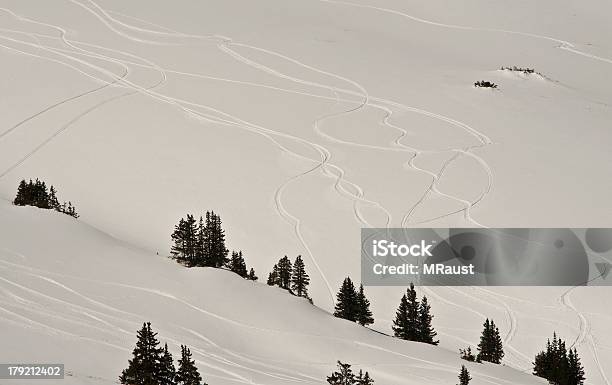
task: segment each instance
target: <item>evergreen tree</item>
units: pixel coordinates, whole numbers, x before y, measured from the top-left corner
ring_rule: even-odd
[[[258,279],[253,268],[250,268],[250,270],[248,274],[247,279],[253,281],[257,281]]]
[[[181,357],[178,362],[179,366],[176,376],[176,385],[201,385],[202,381],[202,378],[196,366],[195,365],[195,361],[191,359],[192,355],[189,348],[181,344]]]
[[[583,385],[585,380],[585,373],[584,368],[581,363],[576,349],[569,349],[568,362],[568,372],[567,381],[568,385]]]
[[[439,341],[434,339],[437,335],[431,323],[433,317],[430,313],[430,305],[429,305],[426,297],[424,296],[421,301],[419,308],[418,321],[418,328],[419,326],[418,335],[419,333],[418,341],[434,345],[438,345]]]
[[[374,380],[370,377],[368,372],[366,370],[365,375],[364,375],[362,370],[360,369],[359,373],[355,379],[355,385],[372,385],[374,384]]]
[[[351,369],[351,364],[344,364],[338,360],[338,371],[334,372],[329,376],[327,378],[327,382],[331,385],[355,385],[355,377]]]
[[[19,184],[16,196],[13,202],[14,205],[20,206],[24,206],[28,204],[27,199],[28,186],[25,180],[21,180],[20,184]]]
[[[57,197],[57,192],[54,187],[53,184],[50,188],[49,197],[49,207],[57,211],[61,211],[61,206]]]
[[[581,364],[576,349],[567,349],[565,342],[554,333],[552,343],[550,339],[547,341],[546,350],[539,353],[535,356],[533,374],[546,379],[552,384],[559,385],[583,385],[585,378],[584,369]]]
[[[305,265],[300,255],[298,255],[294,263],[291,278],[291,288],[294,293],[298,296],[303,297],[308,297],[308,287],[310,280],[308,275],[305,270]]]
[[[410,287],[402,298],[396,314],[396,318],[394,321],[393,330],[396,337],[406,340],[415,341],[419,341],[419,304],[414,286],[411,282]]]
[[[460,373],[458,377],[459,379],[459,384],[457,385],[468,385],[471,379],[470,375],[467,369],[463,364]]]
[[[176,370],[175,369],[172,356],[168,350],[167,342],[161,353],[158,372],[158,385],[175,385]]]
[[[282,257],[277,264],[278,270],[278,278],[277,282],[278,286],[286,290],[290,290],[291,284],[292,266],[291,262],[287,256]]]
[[[143,324],[143,327],[137,333],[138,340],[133,351],[133,358],[128,361],[128,368],[124,369],[119,379],[120,383],[126,385],[158,385],[159,374],[159,370],[161,359],[162,349],[158,348],[159,342],[156,337],[158,335],[152,331],[150,321]]]
[[[186,219],[181,218],[171,237],[174,243],[171,249],[171,256],[180,263],[184,264],[189,267],[196,266],[196,253],[197,239],[196,235],[197,231],[195,218],[190,214],[188,214]]]
[[[245,261],[243,257],[242,251],[233,251],[228,266],[230,270],[244,278],[247,278],[248,274],[247,267]]]
[[[483,325],[483,330],[478,347],[478,353],[477,358],[482,361],[485,361],[497,364],[501,363],[501,361],[504,355],[502,340],[500,336],[499,330],[495,325],[494,321],[487,319]]]
[[[201,215],[198,221],[196,232],[195,247],[195,265],[201,267],[206,266],[207,260],[207,256],[205,252],[205,245],[207,234],[207,230],[202,216]]]
[[[206,212],[203,248],[204,262],[204,266],[221,267],[227,264],[228,260],[227,256],[229,251],[225,245],[225,233],[222,227],[222,223],[220,217],[214,213],[214,211]]]
[[[78,218],[79,216],[76,211],[75,205],[74,207],[70,201],[69,200],[67,209],[64,211],[63,212],[68,215],[75,218]]]
[[[374,323],[373,315],[370,309],[370,302],[366,297],[364,291],[363,284],[360,284],[359,291],[357,295],[357,300],[358,310],[357,321],[360,325],[365,326],[369,325]]]
[[[276,263],[273,268],[272,272],[270,272],[268,278],[267,283],[269,286],[273,286],[278,284],[279,280],[278,275],[278,266]]]
[[[359,310],[357,298],[357,293],[350,277],[346,277],[337,295],[337,301],[335,308],[334,316],[340,318],[352,321],[357,321]]]

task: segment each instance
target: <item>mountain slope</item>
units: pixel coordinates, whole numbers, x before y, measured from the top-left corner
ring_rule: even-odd
[[[244,280],[227,271],[203,268],[187,269],[165,258],[136,249],[65,215],[36,209],[11,206],[3,201],[0,205],[0,319],[3,345],[0,354],[1,362],[60,362],[66,364],[67,380],[59,383],[78,384],[112,384],[125,365],[135,342],[135,332],[144,321],[151,321],[161,341],[167,341],[173,353],[177,353],[180,342],[189,345],[204,377],[210,384],[276,384],[303,383],[322,384],[338,359],[368,370],[380,384],[453,383],[462,362],[455,353],[438,347],[400,341],[334,317],[318,308],[279,289]],[[470,364],[469,368],[477,384],[540,384],[534,377],[503,366]]]

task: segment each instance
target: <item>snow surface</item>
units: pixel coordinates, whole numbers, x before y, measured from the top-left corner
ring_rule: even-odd
[[[61,362],[66,364],[67,379],[44,382],[62,384],[112,384],[126,365],[135,341],[135,332],[145,320],[151,321],[161,341],[166,342],[176,356],[181,343],[189,345],[204,377],[211,384],[278,384],[301,383],[321,384],[339,359],[369,371],[379,384],[453,383],[462,362],[456,352],[423,344],[402,341],[336,318],[301,298],[295,297],[280,289],[245,280],[228,271],[207,268],[187,269],[164,257],[145,252],[62,214],[30,208],[18,208],[3,201],[0,205],[1,220],[0,229],[0,312],[2,328],[1,362]],[[475,384],[538,384],[536,378],[512,368],[488,364],[469,364]]]
[[[612,71],[612,4],[608,1],[466,1],[344,0],[172,1],[69,0],[58,2],[0,0],[0,54],[3,72],[0,103],[0,196],[10,201],[21,178],[40,177],[60,188],[60,197],[77,203],[82,225],[24,209],[2,207],[1,277],[23,286],[0,282],[5,308],[0,336],[22,337],[23,359],[42,349],[40,341],[56,342],[81,384],[91,375],[112,381],[125,363],[141,316],[148,316],[164,336],[199,346],[201,360],[264,384],[287,383],[231,363],[296,377],[298,372],[321,379],[342,353],[356,364],[372,364],[380,383],[399,384],[428,380],[397,376],[418,372],[432,383],[454,383],[457,347],[476,344],[484,317],[493,317],[500,326],[507,348],[506,364],[528,373],[534,355],[554,330],[579,348],[590,384],[610,384],[612,376],[611,290],[606,288],[421,288],[430,297],[442,348],[412,347],[357,329],[346,331],[346,323],[274,290],[231,279],[219,271],[184,271],[163,259],[169,249],[169,232],[180,217],[212,208],[223,217],[230,248],[241,249],[261,278],[281,256],[302,254],[312,278],[311,294],[317,306],[329,312],[334,294],[345,276],[359,277],[359,227],[372,226],[612,227],[610,169]],[[287,344],[260,343],[271,336],[252,327],[237,333],[234,327],[167,296],[174,296],[232,319],[240,317],[231,300],[249,308],[269,298],[270,313],[294,305],[296,313],[273,319],[265,312],[240,321],[300,335],[319,333],[374,343],[386,349],[432,358],[438,365],[419,363],[374,349],[310,340],[308,349],[293,354],[305,367],[280,370],[291,354],[269,351]],[[402,288],[368,288],[379,331],[388,332]],[[95,282],[104,281],[133,285],[110,261],[119,259],[136,274],[134,285],[154,289],[159,293]],[[507,73],[500,66],[532,67],[543,76]],[[19,327],[21,315],[34,320],[41,335]],[[490,80],[500,85],[498,91],[471,87],[476,80]],[[512,371],[495,368],[504,379],[495,383],[514,383]],[[143,308],[152,301],[162,301],[162,315]],[[79,293],[26,274],[23,269],[49,278]],[[210,282],[228,286],[224,300],[206,300],[223,292]],[[209,367],[208,373],[245,382],[233,375]],[[93,340],[110,341],[115,345],[92,350]],[[49,326],[79,335],[49,334]],[[212,341],[206,342],[180,328],[189,328]],[[424,369],[450,364],[449,372]],[[233,290],[255,296],[251,300],[233,294]],[[32,241],[48,234],[56,234],[47,241]],[[33,289],[67,304],[27,291]],[[85,222],[112,236],[87,228]]]

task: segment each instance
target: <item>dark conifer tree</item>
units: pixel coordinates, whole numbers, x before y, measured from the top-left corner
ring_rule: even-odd
[[[294,263],[291,278],[291,288],[294,294],[301,297],[308,297],[308,287],[310,280],[309,276],[306,272],[304,263],[300,255],[298,255]]]
[[[352,371],[350,364],[345,364],[339,361],[338,362],[338,370],[327,377],[327,382],[331,385],[355,385],[355,376]]]
[[[568,362],[568,385],[583,385],[585,380],[585,373],[584,368],[581,363],[576,349],[569,349]]]
[[[50,188],[49,197],[49,207],[57,211],[61,211],[61,206],[57,197],[57,192],[54,187],[53,184]]]
[[[279,281],[278,274],[278,266],[279,265],[275,264],[272,272],[270,272],[268,277],[267,284],[270,286],[274,286],[278,284],[278,279]]]
[[[175,367],[173,363],[173,359],[171,354],[168,350],[167,344],[165,344],[160,356],[160,359],[158,373],[158,385],[174,385],[177,383],[175,382],[176,372]]]
[[[201,215],[198,221],[196,232],[195,249],[195,265],[201,267],[206,266],[207,261],[207,255],[205,251],[205,246],[207,234],[207,230],[202,216]]]
[[[355,379],[355,385],[373,385],[374,383],[373,378],[372,380],[368,373],[366,370],[365,374],[362,373],[364,372],[360,369],[358,374]]]
[[[459,384],[457,385],[469,385],[470,380],[472,379],[467,369],[463,364],[460,373],[458,377],[459,379]]]
[[[277,264],[278,270],[278,278],[277,285],[282,288],[290,291],[291,285],[292,266],[291,262],[287,256],[282,257]]]
[[[258,279],[253,268],[250,268],[247,278],[249,280],[253,281],[257,281]]]
[[[360,284],[359,292],[357,294],[358,313],[357,317],[357,321],[360,325],[365,326],[369,325],[374,323],[373,315],[370,309],[370,302],[366,297],[364,291],[363,284]]]
[[[477,358],[482,361],[485,361],[497,364],[501,363],[501,361],[504,355],[502,339],[501,339],[499,331],[492,320],[487,319],[483,325],[483,330],[478,347],[478,353]]]
[[[356,291],[354,285],[349,277],[346,277],[337,295],[337,303],[336,301],[334,316],[340,318],[352,321],[357,321],[359,310]]]
[[[552,342],[547,340],[546,350],[539,353],[535,356],[533,374],[546,379],[552,384],[561,385],[582,385],[585,380],[585,374],[584,369],[581,364],[576,349],[567,349],[565,342],[554,333]]]
[[[225,242],[225,233],[222,227],[222,223],[220,217],[212,211],[206,213],[204,237],[204,248],[203,252],[205,257],[205,266],[217,267],[221,267],[227,264],[228,260],[227,256],[229,251],[226,247]]]
[[[245,261],[243,257],[242,251],[233,251],[228,266],[230,270],[244,278],[247,278],[248,274],[247,267]]]
[[[159,370],[161,359],[162,349],[158,348],[159,342],[156,337],[157,333],[154,333],[151,328],[150,321],[142,325],[144,326],[137,333],[138,340],[133,351],[133,357],[128,363],[128,368],[124,369],[119,379],[120,383],[126,385],[158,385]]]
[[[418,341],[434,345],[438,345],[439,341],[435,339],[437,335],[432,325],[432,321],[433,317],[430,313],[430,305],[429,305],[426,297],[424,296],[421,301],[419,308],[418,323],[419,330],[418,333],[419,334]]]
[[[195,218],[189,213],[186,220],[181,218],[171,237],[174,243],[171,249],[171,253],[173,258],[189,267],[196,266],[196,251],[197,239],[196,235],[197,231]]]
[[[178,362],[179,366],[176,376],[176,385],[202,385],[202,378],[196,366],[194,360],[191,359],[192,355],[189,348],[181,344],[181,357]]]
[[[417,299],[417,295],[413,284],[411,283],[409,288],[406,293],[402,298],[396,314],[396,318],[394,321],[393,330],[396,337],[412,341],[419,341],[419,303]]]
[[[27,194],[28,186],[25,180],[22,180],[19,185],[18,188],[16,196],[13,202],[14,205],[20,206],[24,206],[28,204],[27,199]]]

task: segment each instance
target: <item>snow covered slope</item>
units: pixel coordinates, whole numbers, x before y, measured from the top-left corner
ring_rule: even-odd
[[[2,344],[0,362],[64,362],[69,376],[56,384],[112,384],[125,365],[135,342],[135,332],[144,321],[151,321],[161,341],[167,341],[173,353],[177,354],[179,343],[189,344],[205,380],[212,384],[322,384],[338,358],[370,372],[379,384],[452,384],[462,363],[456,352],[421,344],[401,341],[339,319],[320,309],[279,289],[244,280],[227,271],[204,268],[187,269],[165,258],[142,251],[67,216],[31,208],[18,208],[1,201],[0,206],[0,318]],[[535,384],[542,382],[509,367],[469,364],[475,384]]]
[[[608,1],[517,1],[297,0],[182,0],[172,1],[68,0],[62,1],[0,0],[0,60],[4,74],[0,88],[0,197],[12,200],[19,179],[40,177],[60,188],[60,198],[75,201],[84,222],[161,258],[169,252],[170,231],[180,217],[212,208],[222,216],[230,248],[242,250],[261,278],[281,256],[302,254],[312,279],[311,292],[316,305],[328,311],[333,308],[333,295],[346,275],[359,276],[359,228],[367,226],[483,226],[612,227],[609,199],[612,191],[610,144],[612,140],[612,41],[612,4]],[[611,290],[604,288],[438,288],[421,290],[430,297],[443,347],[452,350],[476,342],[484,317],[495,317],[508,347],[506,364],[528,372],[534,355],[554,329],[579,348],[591,384],[610,385],[612,378]],[[403,288],[368,289],[378,330],[387,332]],[[543,76],[510,73],[499,68],[513,65],[533,68]],[[500,84],[496,91],[471,86],[478,79]],[[457,311],[465,322],[457,325]]]

